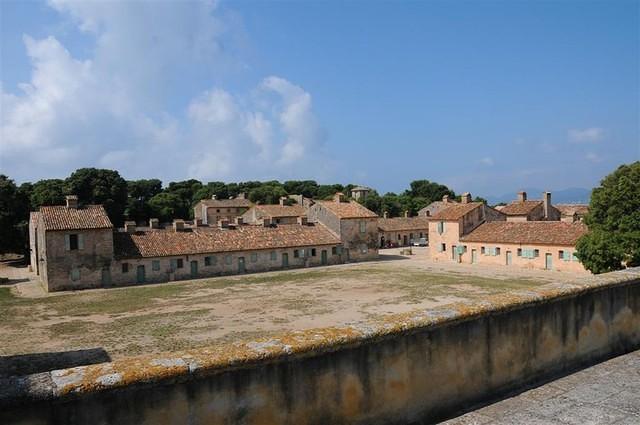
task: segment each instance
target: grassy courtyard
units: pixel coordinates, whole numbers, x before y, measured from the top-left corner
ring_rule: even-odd
[[[463,271],[433,269],[425,266],[423,261],[412,259],[346,265],[332,267],[217,278],[133,287],[54,294],[38,298],[19,297],[8,287],[0,287],[0,355],[53,352],[102,347],[113,358],[144,353],[161,352],[196,347],[244,338],[267,336],[288,330],[344,325],[390,314],[438,306],[515,289],[527,288],[549,282],[539,276],[503,276],[491,273],[473,274]]]

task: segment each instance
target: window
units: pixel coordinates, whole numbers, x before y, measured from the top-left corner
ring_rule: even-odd
[[[572,257],[572,253],[568,251],[559,251],[563,253],[562,257],[560,258],[563,259],[565,261],[571,261]]]
[[[522,257],[522,250],[523,249],[519,248],[517,250],[517,255],[518,257]]]
[[[220,209],[216,209],[216,213],[220,213]]]
[[[483,246],[481,246],[481,250],[480,251],[482,255],[485,255],[485,247]]]
[[[401,236],[399,233],[397,236],[398,241],[399,240],[401,240]]]
[[[225,264],[230,265],[232,264],[232,259],[231,255],[226,255],[225,258]]]
[[[300,251],[296,249],[295,251],[294,249],[294,258],[299,258],[300,256]]]
[[[211,266],[212,262],[212,257],[210,256],[206,256],[204,259],[204,265],[207,266]]]
[[[70,250],[81,250],[83,249],[83,245],[84,239],[82,234],[69,234],[65,235],[65,250],[69,251]]]
[[[177,268],[183,268],[184,266],[184,264],[183,259],[177,259]]]
[[[128,273],[129,269],[129,264],[127,263],[122,263],[122,273]]]
[[[421,238],[425,237],[423,235],[423,232],[420,232],[419,237]]]
[[[360,232],[361,233],[366,233],[366,221],[363,220],[359,222]]]
[[[564,259],[564,252],[563,250],[559,250],[558,253],[558,259]]]
[[[256,253],[251,253],[250,258],[251,262],[253,262],[253,263],[257,262],[258,258],[258,254]]]
[[[579,261],[579,258],[577,257],[575,252],[574,251],[571,255],[572,259],[572,261]]]
[[[534,249],[534,257],[539,257],[539,249]]]
[[[311,251],[311,256],[315,257],[316,255],[316,248],[312,248]]]
[[[501,251],[500,247],[496,247],[495,250],[495,255],[498,256],[499,256]]]
[[[276,261],[277,259],[277,253],[275,251],[271,251],[270,255],[271,261]]]
[[[413,233],[410,233],[409,238],[411,240],[413,240]]]
[[[445,233],[444,232],[444,223],[445,222],[441,221],[437,223],[437,230],[439,234]]]
[[[72,281],[76,281],[80,279],[80,270],[77,268],[72,268],[71,273],[71,279]]]
[[[445,252],[446,250],[446,244],[444,243],[442,243],[440,247],[441,248],[440,250],[441,252]]]
[[[337,247],[333,246],[331,251],[332,255],[337,255]]]
[[[171,271],[175,271],[177,268],[177,260],[175,259],[171,259],[170,262],[170,267]]]
[[[155,271],[159,271],[160,269],[160,261],[158,260],[153,260],[152,263],[152,270]]]

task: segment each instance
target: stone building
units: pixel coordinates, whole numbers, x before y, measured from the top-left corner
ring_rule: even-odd
[[[251,206],[250,200],[246,199],[244,193],[240,193],[237,197],[228,199],[217,199],[215,195],[210,199],[201,200],[194,206],[194,219],[204,224],[209,224],[216,225],[221,220],[234,221],[236,217],[242,216]]]
[[[583,222],[585,217],[589,210],[589,205],[585,204],[556,204],[555,207],[560,213],[561,217],[560,220],[564,222]]]
[[[502,265],[526,268],[549,269],[568,271],[584,271],[585,269],[575,256],[575,244],[579,237],[586,233],[586,227],[579,223],[573,224],[556,221],[508,221],[508,217],[500,212],[481,203],[473,202],[465,202],[464,195],[462,204],[450,207],[431,217],[429,225],[430,256],[433,261],[450,261],[462,263]]]
[[[422,238],[428,239],[429,223],[428,217],[417,217],[406,217],[388,218],[386,217],[378,219],[379,242],[379,247],[383,248],[399,246],[406,246]]]
[[[356,261],[378,259],[378,215],[355,201],[345,201],[343,193],[337,193],[331,201],[318,201],[309,208],[308,215],[309,221],[323,224],[339,237],[342,243],[345,261]]]
[[[305,209],[302,205],[285,205],[285,198],[282,198],[279,205],[255,205],[247,210],[242,216],[243,223],[253,224],[257,224],[262,222],[266,217],[271,223],[280,224],[293,224],[297,223],[299,218],[303,217],[307,218],[307,213]]]
[[[543,192],[543,199],[539,200],[528,200],[526,192],[522,191],[518,193],[517,200],[508,204],[499,210],[507,216],[507,221],[559,221],[561,216],[560,211],[553,206],[551,202],[551,192]]]
[[[357,186],[353,188],[352,188],[350,192],[353,199],[357,201],[366,199],[367,196],[371,190],[370,188],[362,186]]]
[[[444,195],[441,201],[435,201],[431,203],[425,207],[419,210],[417,215],[420,217],[429,217],[448,207],[459,203],[450,199],[449,195]]]

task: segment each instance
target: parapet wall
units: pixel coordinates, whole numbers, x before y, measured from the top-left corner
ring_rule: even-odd
[[[491,297],[479,302],[455,304],[437,309],[390,317],[384,321],[354,327],[322,329],[289,333],[276,339],[239,343],[161,356],[147,356],[32,375],[0,382],[0,423],[47,424],[112,424],[135,423],[164,424],[394,424],[429,423],[498,393],[516,388],[550,374],[592,363],[640,347],[640,268],[597,276],[585,276],[579,284],[550,284],[534,289]]]

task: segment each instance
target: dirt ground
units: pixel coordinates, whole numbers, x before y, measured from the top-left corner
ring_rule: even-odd
[[[287,330],[347,325],[390,314],[429,308],[515,289],[527,288],[559,280],[568,281],[573,275],[557,272],[535,271],[429,262],[425,248],[414,248],[414,256],[399,256],[397,250],[383,250],[380,261],[326,267],[118,288],[47,294],[26,270],[0,265],[0,275],[12,279],[0,288],[0,356],[30,353],[44,353],[97,348],[104,349],[112,359],[143,353],[162,352],[214,344],[224,341],[272,335]]]

